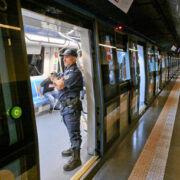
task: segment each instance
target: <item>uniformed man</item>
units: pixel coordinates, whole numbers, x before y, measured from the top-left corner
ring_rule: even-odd
[[[54,81],[58,90],[60,91],[61,110],[60,110],[63,120],[64,123],[67,128],[69,135],[71,143],[71,148],[62,152],[62,156],[72,156],[72,157],[64,167],[63,167],[65,171],[69,171],[72,170],[81,165],[80,152],[81,139],[80,130],[80,119],[82,107],[81,102],[79,99],[80,97],[80,91],[82,90],[83,86],[83,81],[81,72],[78,68],[76,64],[77,54],[76,50],[71,49],[67,49],[63,54],[64,58],[63,59],[66,69],[63,74],[60,75],[57,80]]]

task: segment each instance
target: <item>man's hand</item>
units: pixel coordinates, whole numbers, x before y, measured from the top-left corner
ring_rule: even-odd
[[[64,81],[63,83],[64,77],[59,78],[61,79],[55,79],[53,82],[58,90],[61,90],[65,88]]]

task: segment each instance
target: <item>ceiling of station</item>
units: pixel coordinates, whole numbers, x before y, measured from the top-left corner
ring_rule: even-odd
[[[146,36],[156,42],[162,47],[167,49],[171,48],[173,44],[179,47],[180,43],[180,27],[179,29],[180,23],[180,3],[176,0],[134,0],[127,14],[126,14],[106,0],[97,0],[99,1],[93,0],[78,0],[78,5],[98,15],[96,16],[101,16],[108,17],[112,22],[119,23],[119,25],[123,25],[136,31]],[[179,4],[179,10],[177,7]]]
[[[102,19],[108,20],[111,23],[115,25],[123,25],[125,29],[129,29],[140,33],[146,36],[157,43],[162,47],[168,50],[175,44],[178,48],[180,45],[180,5],[179,0],[134,0],[127,14],[126,14],[108,1],[109,0],[78,0],[74,1],[70,0],[65,0],[84,9],[91,12]],[[57,16],[63,12],[58,11],[57,7],[53,7],[53,2],[61,2],[61,0],[54,0],[48,1],[41,0],[42,3],[47,5],[46,7],[47,13],[51,13]],[[38,1],[32,0],[23,0],[22,3],[24,4],[27,2],[35,3]]]

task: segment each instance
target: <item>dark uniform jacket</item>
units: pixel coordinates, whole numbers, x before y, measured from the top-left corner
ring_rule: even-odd
[[[75,63],[65,70],[63,74],[62,74],[57,78],[59,78],[63,77],[64,79],[63,81],[65,85],[65,88],[61,90],[60,91],[60,101],[62,102],[66,102],[67,98],[79,98],[80,96],[80,92],[83,88],[83,80],[81,72]],[[61,113],[62,115],[67,113],[71,113],[73,112],[73,108],[69,109],[69,107],[63,107],[65,108],[61,108]]]

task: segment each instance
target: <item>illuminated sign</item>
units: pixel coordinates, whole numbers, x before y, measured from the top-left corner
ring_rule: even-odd
[[[107,0],[109,1],[120,9],[124,12],[127,13],[133,1],[134,0]]]
[[[6,11],[7,9],[7,4],[6,0],[0,0],[0,10],[2,11]]]

